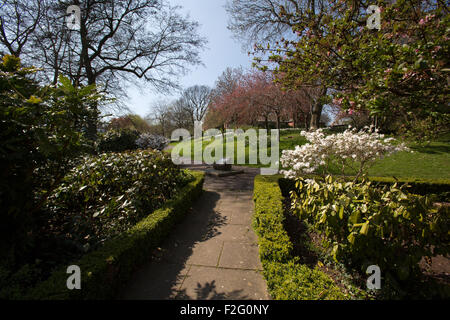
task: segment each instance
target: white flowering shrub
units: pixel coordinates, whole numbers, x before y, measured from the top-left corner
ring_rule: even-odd
[[[393,144],[395,138],[386,138],[372,127],[366,127],[364,130],[358,131],[354,128],[349,127],[345,132],[327,135],[320,129],[310,132],[301,131],[301,135],[305,136],[310,143],[300,146],[296,146],[294,150],[284,150],[280,160],[282,167],[287,169],[281,171],[286,178],[295,179],[305,174],[317,173],[318,169],[320,168],[327,173],[331,173],[329,169],[339,167],[343,175],[346,168],[350,168],[357,172],[357,178],[366,171],[374,161],[395,152],[409,150],[404,144]]]
[[[169,144],[169,139],[165,138],[164,136],[156,135],[148,133],[142,133],[136,141],[136,143],[139,148],[146,149],[150,148],[152,149],[161,151],[162,150]]]

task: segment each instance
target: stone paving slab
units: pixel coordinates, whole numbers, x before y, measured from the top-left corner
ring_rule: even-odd
[[[197,242],[193,245],[184,243],[182,242],[178,242],[177,245],[170,248],[165,248],[165,254],[161,257],[161,261],[165,261],[167,262],[188,265],[194,264],[199,265],[210,266],[214,267],[218,265],[219,259],[223,245],[223,241],[215,239],[209,239],[205,241]]]
[[[176,294],[176,299],[203,300],[265,300],[269,298],[266,292],[266,286],[265,282],[260,280],[262,276],[258,271],[246,270],[223,269],[200,266],[192,266],[181,287]]]
[[[254,206],[252,198],[253,194],[253,181],[258,169],[246,168],[243,174],[226,177],[205,177],[204,192],[184,220],[173,229],[170,235],[153,254],[149,263],[138,271],[119,295],[122,299],[269,299],[265,281],[261,273],[262,268],[259,258],[257,238],[251,226],[251,220]],[[195,169],[206,170],[208,166],[196,166]]]
[[[218,267],[238,269],[243,269],[262,270],[262,266],[259,257],[259,250],[257,245],[253,243],[246,243],[225,241],[223,247]]]
[[[247,214],[241,213],[243,214],[232,214],[229,220],[229,223],[235,225],[247,225],[247,226],[251,225],[252,221],[252,216],[251,214]]]
[[[223,241],[231,241],[247,243],[257,243],[257,238],[251,226],[243,225],[226,224],[216,229],[218,234],[214,237]]]
[[[162,262],[154,263],[154,262],[145,266],[135,273],[128,286],[120,298],[128,300],[157,300],[166,298],[169,299],[174,299],[184,280],[190,267],[177,264]]]

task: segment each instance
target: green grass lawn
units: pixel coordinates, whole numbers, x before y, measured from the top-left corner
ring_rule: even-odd
[[[422,146],[412,143],[407,144],[413,152],[399,152],[383,159],[377,161],[369,170],[369,175],[374,176],[394,176],[398,178],[437,179],[450,179],[450,135],[424,146]],[[280,131],[280,157],[283,150],[294,149],[296,145],[301,145],[308,142],[305,138],[300,135],[300,130]],[[202,140],[202,152],[206,150],[214,154],[212,150],[217,144],[219,140]],[[193,149],[194,141],[186,141],[179,143],[171,143],[172,146],[180,148],[190,143],[191,145],[191,153],[187,154],[179,153],[181,156],[193,158]],[[259,163],[247,164],[245,166],[258,167],[265,167]],[[235,164],[237,159],[237,147],[235,138],[234,146],[235,150],[234,154]],[[246,162],[248,163],[249,146],[245,146]],[[226,158],[226,145],[223,143],[223,154]],[[351,175],[355,173],[349,170],[344,173]],[[270,145],[267,151],[269,155],[271,151]],[[332,170],[333,173],[341,173],[337,170]]]
[[[412,177],[422,179],[450,179],[450,141],[435,141],[437,142],[432,142],[427,146],[410,145],[410,148],[415,152],[399,152],[376,162],[373,167],[369,169],[369,175],[378,176]]]

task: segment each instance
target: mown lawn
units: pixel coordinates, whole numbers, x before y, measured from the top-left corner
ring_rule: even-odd
[[[432,142],[427,146],[409,145],[409,146],[413,152],[401,152],[390,156],[384,159],[377,161],[372,168],[369,169],[369,175],[378,176],[413,177],[423,179],[450,179],[450,141],[435,141],[437,142]]]
[[[437,179],[450,179],[450,134],[444,137],[427,145],[419,145],[415,143],[408,143],[408,145],[413,152],[400,152],[379,160],[369,169],[369,175],[374,176],[394,176],[398,178]],[[296,145],[301,145],[308,142],[305,138],[300,135],[300,130],[293,130],[289,131],[280,131],[280,157],[283,150],[287,150],[294,149]],[[217,145],[218,140],[211,139],[202,141],[202,152],[206,150],[214,155],[213,148]],[[193,151],[194,141],[185,141],[187,142],[175,143],[170,144],[174,147],[180,148],[190,143],[191,145],[191,152],[187,155],[180,151],[180,156],[193,158]],[[255,163],[246,164],[246,166],[257,167],[265,167],[259,162]],[[234,154],[235,164],[237,161],[237,147],[235,138],[234,146],[235,150]],[[248,163],[249,145],[245,147],[246,162]],[[226,144],[223,144],[223,153],[226,158]],[[355,173],[348,169],[344,174],[351,175]],[[332,173],[341,174],[336,168]],[[267,151],[269,155],[271,151],[270,145]]]

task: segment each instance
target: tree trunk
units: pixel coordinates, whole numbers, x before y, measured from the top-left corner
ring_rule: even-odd
[[[85,70],[88,81],[88,85],[96,84],[96,78],[94,74],[90,59],[88,50],[89,44],[89,40],[87,35],[86,22],[86,18],[82,15],[80,20],[80,28],[81,50],[81,63]],[[92,141],[96,141],[97,137],[97,130],[98,110],[98,106],[97,102],[93,102],[89,104],[92,111],[96,116],[90,118],[87,122],[86,135],[88,139]],[[80,5],[79,1],[76,1],[75,4]]]
[[[321,103],[317,102],[315,102],[312,107],[311,112],[310,130],[315,130],[319,128],[320,126],[320,120],[323,107],[323,106]]]
[[[313,101],[311,108],[311,114],[310,129],[313,130],[317,130],[320,126],[320,121],[323,108],[322,98],[326,93],[327,89],[324,87],[322,87],[319,94],[318,98]]]

